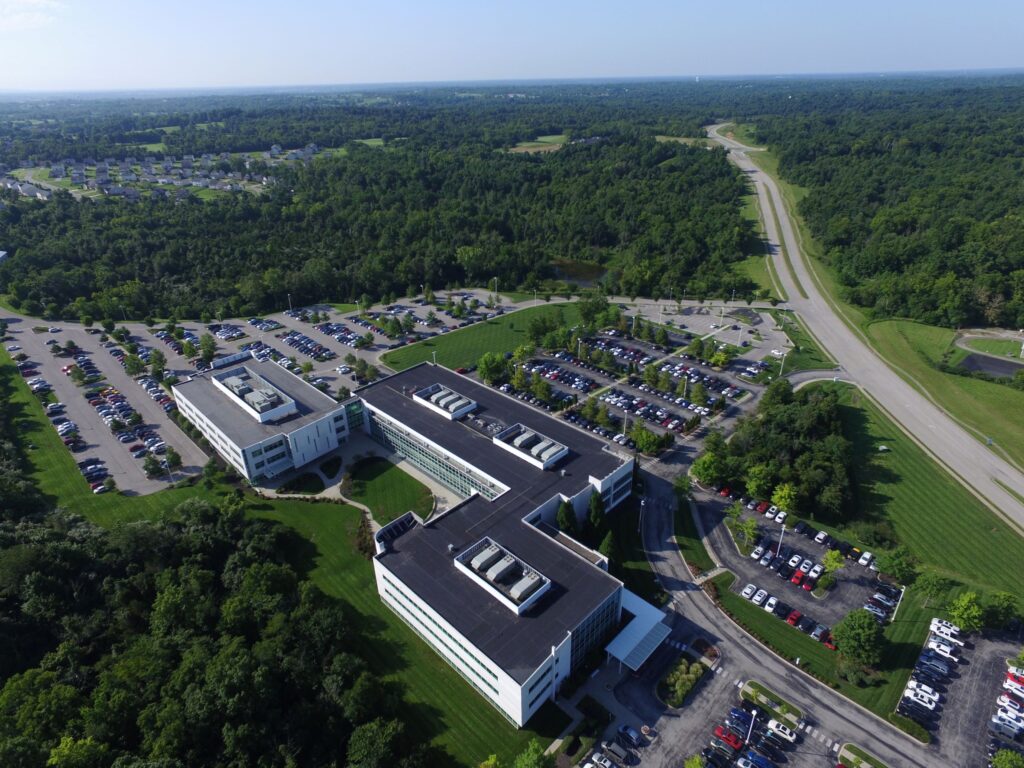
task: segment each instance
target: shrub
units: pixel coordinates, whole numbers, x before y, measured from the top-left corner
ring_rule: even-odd
[[[698,661],[693,661],[684,655],[679,661],[663,678],[659,686],[659,693],[668,705],[677,708],[683,705],[687,697],[708,669]]]
[[[926,744],[931,742],[931,737],[929,733],[925,728],[914,721],[897,713],[890,713],[887,718],[892,724],[914,738]]]

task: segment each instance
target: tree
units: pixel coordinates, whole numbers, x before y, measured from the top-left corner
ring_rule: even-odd
[[[202,359],[205,363],[210,364],[214,358],[217,348],[216,339],[209,333],[204,333],[200,338],[200,354]]]
[[[959,595],[949,604],[948,611],[951,622],[959,627],[964,633],[972,633],[981,629],[983,625],[984,612],[976,592],[968,591]]]
[[[312,372],[314,367],[312,361],[306,360],[300,365],[300,369],[302,373],[307,375]]]
[[[52,748],[46,765],[55,768],[103,768],[109,764],[108,748],[106,744],[95,742],[91,736],[84,739],[76,739],[70,736],[62,736],[59,745]]]
[[[404,729],[402,723],[396,720],[386,720],[378,718],[356,728],[349,739],[347,751],[348,767],[353,768],[388,768],[396,764],[396,759],[400,756]]]
[[[989,627],[1005,628],[1015,619],[1019,618],[1020,608],[1017,597],[1010,593],[1002,591],[992,594],[985,606],[985,622]]]
[[[665,328],[659,327],[655,334],[655,343],[662,347],[667,347],[669,344],[669,337]]]
[[[1008,749],[1001,749],[995,753],[992,759],[992,768],[1024,768],[1024,756],[1019,752]]]
[[[151,375],[158,381],[162,381],[165,376],[167,360],[163,350],[155,349],[150,352],[150,363],[149,361]]]
[[[797,494],[796,490],[791,483],[781,483],[775,490],[772,495],[772,503],[777,506],[782,510],[789,512],[793,512],[796,510]]]
[[[673,484],[674,489],[677,495],[682,498],[689,498],[692,491],[692,482],[690,476],[687,474],[680,474],[674,479]]]
[[[153,454],[147,454],[143,463],[143,468],[146,475],[152,477],[158,475],[162,470],[160,463]]]
[[[832,634],[841,654],[861,667],[874,667],[881,659],[883,636],[882,628],[872,615],[863,609],[857,609],[848,614],[833,627]]]
[[[577,520],[575,511],[570,503],[566,501],[562,501],[559,506],[557,512],[556,520],[559,530],[571,536],[576,536]]]
[[[774,485],[774,473],[769,465],[764,463],[759,463],[751,466],[747,469],[745,480],[746,489],[752,497],[763,499],[769,496]]]
[[[926,608],[931,600],[936,600],[947,593],[951,589],[953,585],[951,581],[933,571],[927,571],[918,576],[915,582],[915,588],[925,595],[926,599],[924,604]]]
[[[485,352],[479,359],[477,365],[477,370],[480,377],[486,384],[493,385],[502,381],[506,378],[508,371],[508,364],[503,355],[493,352]]]
[[[510,382],[512,388],[517,392],[525,391],[529,384],[529,380],[522,364],[513,366]]]
[[[730,505],[726,510],[726,514],[727,518],[735,523],[739,523],[743,516],[744,510],[744,506],[737,501]]]
[[[599,553],[605,556],[610,562],[618,562],[621,560],[616,539],[613,531],[609,530],[604,537],[601,542],[598,549]]]
[[[379,369],[373,365],[367,365],[365,372],[365,378],[369,381],[374,381],[380,377]]]
[[[638,420],[630,431],[630,437],[634,442],[637,448],[641,453],[648,454],[653,454],[657,452],[661,446],[661,442],[658,436]]]
[[[683,764],[683,768],[704,768],[705,763],[703,757],[698,754],[686,758]]]
[[[349,399],[351,396],[351,392],[348,387],[343,385],[339,387],[337,392],[336,397],[339,401],[343,401]]]
[[[484,761],[479,764],[478,768],[505,768],[497,755],[492,754]]]
[[[94,319],[91,315],[85,314],[80,317],[80,322],[84,327],[88,328],[92,327],[94,323]]]
[[[117,324],[110,318],[106,318],[101,321],[101,326],[107,334],[112,334]]]
[[[914,582],[917,572],[917,560],[905,545],[900,545],[884,556],[880,558],[880,569],[904,585]]]
[[[134,354],[130,354],[126,356],[124,369],[129,376],[134,377],[141,375],[146,371],[146,366],[141,359],[141,358]]]
[[[689,400],[699,406],[706,405],[708,398],[708,394],[704,385],[699,381],[690,387]]]
[[[715,452],[706,451],[692,464],[691,473],[702,485],[713,486],[726,481],[729,469],[728,464],[725,457]]]
[[[172,446],[168,446],[165,455],[168,466],[172,469],[179,468],[182,464],[182,459],[180,455]]]
[[[737,528],[744,541],[748,545],[753,545],[759,535],[759,528],[756,519],[750,518],[738,521]]]
[[[554,756],[545,754],[545,748],[538,739],[531,739],[525,750],[516,757],[513,763],[513,768],[554,768],[555,764],[555,760]]]
[[[845,563],[845,559],[842,553],[837,550],[827,550],[821,559],[821,564],[826,574],[831,574],[837,571],[843,567]]]
[[[197,354],[197,350],[194,344],[190,341],[185,340],[182,345],[182,355],[187,359],[191,359],[195,358]]]
[[[86,382],[86,376],[83,370],[77,366],[70,369],[69,376],[75,385],[81,386]]]
[[[599,530],[603,522],[605,514],[605,505],[601,496],[598,492],[594,491],[591,495],[588,506],[588,522],[593,530]]]
[[[531,384],[531,391],[533,395],[541,401],[546,403],[550,401],[552,396],[552,390],[549,381],[542,376],[534,375]]]

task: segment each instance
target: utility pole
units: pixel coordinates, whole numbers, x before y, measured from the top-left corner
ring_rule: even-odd
[[[432,352],[433,364],[435,366],[437,365],[436,360],[436,350],[433,350]]]
[[[779,378],[782,378],[784,371],[785,362],[788,352],[782,355],[780,370]]]

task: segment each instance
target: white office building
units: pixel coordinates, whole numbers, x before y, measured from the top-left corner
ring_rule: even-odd
[[[668,634],[663,612],[640,599],[607,572],[607,559],[557,530],[555,519],[560,503],[569,502],[582,522],[595,492],[610,510],[630,496],[634,459],[609,444],[503,394],[443,368],[422,364],[358,390],[350,421],[463,498],[460,503],[423,521],[410,512],[377,531],[374,569],[380,598],[487,700],[517,726],[523,726],[573,672],[601,653],[637,670]]]
[[[223,367],[197,375],[175,385],[173,391],[179,409],[184,416],[197,427],[222,458],[252,483],[259,483],[310,463],[334,450],[348,437],[349,429],[345,406],[271,361],[258,361],[250,357],[239,356]]]

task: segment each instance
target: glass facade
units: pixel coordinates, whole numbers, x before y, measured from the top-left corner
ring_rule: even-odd
[[[469,496],[475,491],[488,500],[494,500],[508,489],[483,476],[464,463],[420,439],[417,435],[373,410],[368,411],[371,434],[376,440],[395,452],[403,456],[440,482],[463,496]]]
[[[608,597],[602,605],[590,614],[572,633],[571,666],[572,670],[576,670],[585,660],[588,654],[596,647],[604,643],[616,626],[618,619],[621,594],[621,587]]]

